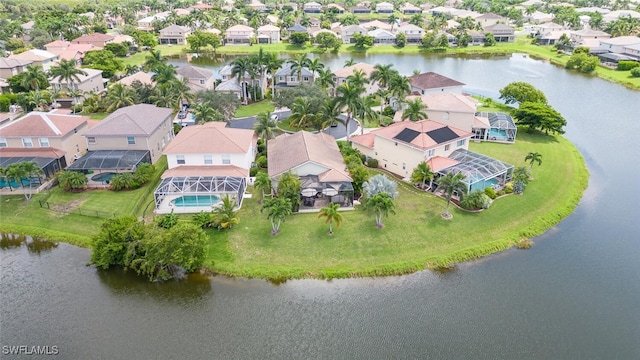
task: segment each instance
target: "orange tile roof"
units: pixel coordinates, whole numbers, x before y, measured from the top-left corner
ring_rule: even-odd
[[[0,136],[7,137],[35,136],[62,137],[86,123],[89,118],[85,116],[56,114],[39,112],[31,112],[21,118],[8,123],[0,128]]]
[[[0,158],[3,157],[5,158],[10,157],[35,157],[50,158],[54,158],[58,159],[64,156],[67,153],[64,151],[56,148],[48,147],[42,148],[0,148]]]
[[[367,77],[375,70],[374,66],[367,63],[360,62],[351,66],[335,71],[334,75],[339,78],[345,78],[353,74],[357,70],[362,70]]]
[[[441,170],[445,169],[458,164],[460,162],[457,160],[452,159],[445,157],[439,156],[435,156],[426,161],[427,165],[429,165],[430,168],[432,172],[437,172]]]
[[[211,122],[201,125],[189,126],[182,129],[165,149],[163,154],[191,154],[214,153],[247,153],[252,145],[255,145],[257,138],[253,130],[230,128],[226,128],[226,123],[222,122]]]
[[[185,177],[208,176],[214,176],[216,177],[221,176],[244,177],[249,177],[249,170],[232,165],[216,165],[194,166],[186,166],[182,165],[165,171],[161,177],[162,179],[172,177]]]
[[[373,148],[375,143],[375,138],[373,133],[367,133],[367,134],[352,136],[350,138],[351,141],[359,144],[369,148]]]

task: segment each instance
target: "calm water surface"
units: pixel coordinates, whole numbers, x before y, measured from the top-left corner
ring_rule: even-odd
[[[477,261],[466,263],[447,273],[422,272],[402,277],[324,281],[290,281],[277,287],[261,280],[191,277],[186,281],[152,285],[127,273],[97,271],[87,265],[90,251],[63,244],[39,252],[24,246],[1,249],[0,345],[58,345],[61,358],[77,359],[264,358],[420,358],[451,359],[470,358],[493,359],[640,359],[640,226],[639,215],[640,93],[591,77],[570,73],[548,64],[519,55],[490,60],[417,56],[370,55],[363,58],[369,63],[392,63],[406,75],[415,69],[437,72],[466,83],[468,90],[496,96],[499,89],[513,81],[526,81],[545,92],[551,104],[568,119],[567,137],[579,147],[591,172],[590,185],[575,213],[535,240],[536,245],[528,251],[509,250]],[[333,70],[344,64],[345,56],[322,57]]]

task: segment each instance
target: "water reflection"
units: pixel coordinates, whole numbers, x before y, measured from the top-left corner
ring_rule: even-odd
[[[59,245],[57,243],[37,238],[33,238],[22,235],[10,234],[4,233],[0,233],[0,249],[6,249],[19,248],[24,244],[30,254],[40,255],[40,254],[48,252],[55,248]]]

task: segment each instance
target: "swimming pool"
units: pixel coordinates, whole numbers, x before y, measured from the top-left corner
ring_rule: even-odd
[[[484,181],[480,181],[472,184],[470,190],[470,191],[479,190],[483,190],[488,187],[493,187],[493,186],[498,184],[499,183],[498,179],[494,178],[491,178]]]
[[[202,207],[214,205],[220,201],[219,197],[215,195],[188,195],[179,197],[171,201],[171,205],[178,207]]]
[[[104,173],[100,173],[93,176],[91,178],[92,181],[101,182],[107,182],[107,183],[111,180],[113,176],[117,175],[117,173],[110,172],[106,172]]]
[[[3,188],[9,186],[12,188],[26,187],[29,186],[30,181],[28,180],[30,179],[22,178],[21,183],[14,180],[12,180],[9,182],[4,178],[0,178],[0,188]]]
[[[508,139],[507,133],[506,130],[492,128],[490,129],[489,130],[488,139],[491,140],[499,140],[504,141]]]

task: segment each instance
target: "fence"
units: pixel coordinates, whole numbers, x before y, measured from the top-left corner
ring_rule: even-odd
[[[75,214],[79,215],[106,219],[120,215],[123,215],[117,213],[101,211],[100,210],[84,209],[75,207],[64,204],[53,204],[48,201],[44,200],[39,200],[40,207],[53,211],[65,214]]]

